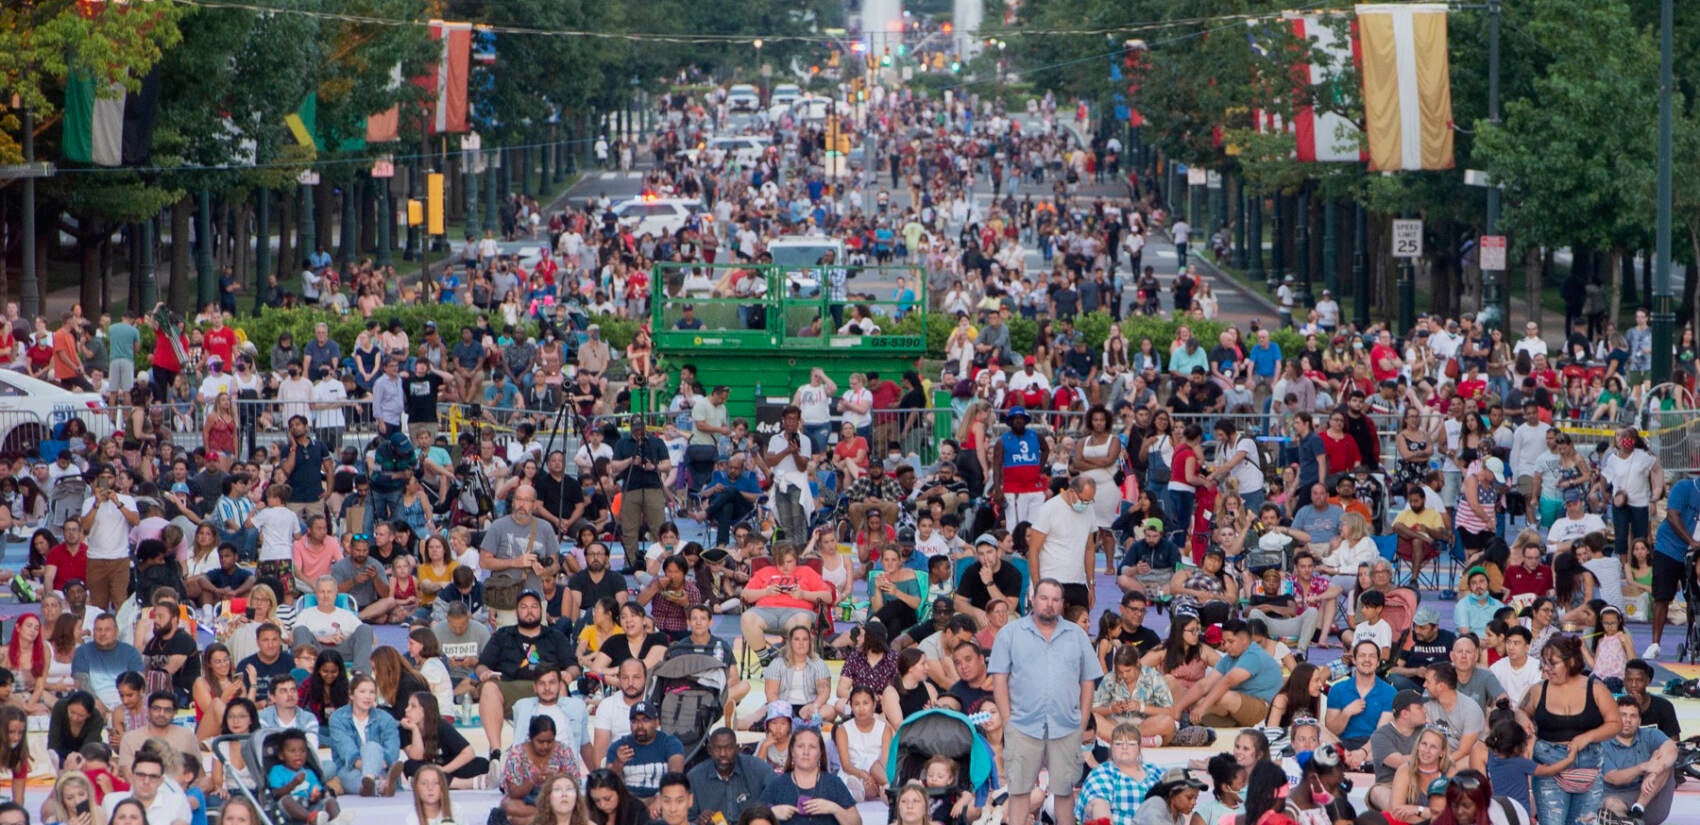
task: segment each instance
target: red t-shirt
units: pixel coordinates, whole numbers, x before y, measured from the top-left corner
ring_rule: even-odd
[[[773,585],[793,585],[797,588],[788,593],[813,592],[826,592],[830,588],[813,569],[799,564],[790,574],[785,573],[775,564],[755,572],[748,585],[758,590]],[[777,592],[759,599],[756,606],[763,607],[781,607],[814,610],[815,604],[784,592]]]
[[[151,354],[152,364],[164,370],[175,373],[182,371],[182,365],[168,335],[162,330],[156,330],[156,340]],[[188,348],[187,339],[180,336],[179,341],[186,353]]]
[[[1504,585],[1512,597],[1522,594],[1533,594],[1537,596],[1543,596],[1554,587],[1553,575],[1549,566],[1542,564],[1534,571],[1530,571],[1521,563],[1509,565],[1504,575]]]
[[[220,327],[205,333],[203,340],[203,349],[207,357],[218,356],[227,367],[233,363],[233,355],[237,340],[235,331],[228,327]]]
[[[1336,441],[1327,431],[1320,433],[1325,446],[1330,474],[1349,470],[1364,462],[1356,441],[1349,434]]]
[[[80,579],[87,583],[87,566],[88,558],[86,545],[81,545],[75,554],[63,542],[49,549],[45,564],[56,567],[54,581],[50,584],[54,590],[63,590],[66,583],[73,579]]]
[[[1381,362],[1385,359],[1398,359],[1398,352],[1390,345],[1377,344],[1371,348],[1370,363],[1373,375],[1377,382],[1396,377],[1398,373],[1398,366],[1391,369],[1384,369]]]

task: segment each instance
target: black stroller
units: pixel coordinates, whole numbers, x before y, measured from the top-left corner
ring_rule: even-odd
[[[1002,789],[995,791],[991,788],[995,767],[995,759],[989,744],[981,733],[974,719],[956,711],[944,709],[928,709],[909,717],[892,737],[886,762],[888,815],[893,822],[897,821],[897,796],[906,781],[921,780],[927,761],[939,755],[956,762],[958,779],[956,788],[929,790],[929,796],[953,795],[960,790],[986,796],[986,805],[978,822],[999,821],[1007,795]]]
[[[258,809],[265,825],[301,825],[286,814],[281,803],[267,788],[267,775],[271,767],[280,763],[279,744],[284,734],[299,731],[272,728],[245,735],[225,735],[214,738],[210,744],[213,754],[223,765],[226,775],[233,778],[236,790]],[[332,778],[320,764],[316,748],[308,747],[305,769],[315,773],[323,785]],[[235,744],[239,747],[245,769],[238,769],[229,757],[225,744]]]
[[[1682,589],[1686,605],[1686,632],[1677,652],[1677,661],[1700,662],[1700,617],[1695,614],[1700,605],[1700,582],[1696,582],[1696,564],[1700,562],[1700,551],[1690,547],[1686,555]]]
[[[717,657],[698,653],[691,653],[667,659],[654,670],[649,691],[649,701],[658,708],[660,729],[678,738],[683,746],[687,770],[704,758],[707,738],[724,714],[727,701],[727,665]]]

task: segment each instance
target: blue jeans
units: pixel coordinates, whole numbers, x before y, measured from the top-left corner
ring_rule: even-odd
[[[1589,790],[1579,793],[1567,793],[1559,785],[1556,777],[1535,776],[1532,781],[1535,805],[1541,825],[1578,825],[1584,816],[1591,816],[1601,808],[1604,795],[1603,779],[1597,777]],[[1566,746],[1537,740],[1534,750],[1534,761],[1540,765],[1553,764],[1562,760],[1568,751]],[[1573,768],[1602,768],[1601,746],[1594,744],[1580,751]]]
[[[384,761],[383,749],[378,742],[369,740],[361,746],[358,757],[359,767],[338,764],[337,777],[340,781],[345,793],[353,794],[358,793],[364,778],[371,777],[376,781],[384,776],[389,767]]]
[[[805,423],[802,428],[804,435],[810,439],[812,445],[813,453],[817,455],[824,453],[827,447],[827,442],[833,427],[832,423],[829,421],[816,424]]]
[[[1192,520],[1196,497],[1194,492],[1177,490],[1170,488],[1166,490],[1168,498],[1169,537],[1176,547],[1181,548],[1182,559],[1191,559],[1191,552],[1185,541]]]
[[[363,532],[370,533],[374,524],[378,521],[392,521],[400,514],[402,491],[398,489],[392,492],[380,492],[374,489],[370,497],[370,505],[367,510],[367,519]]]
[[[1614,534],[1615,553],[1620,558],[1627,558],[1631,531],[1637,537],[1648,537],[1649,525],[1649,507],[1621,506],[1613,505],[1611,509]]]
[[[235,546],[239,560],[251,561],[257,557],[258,529],[251,527],[244,527],[233,531],[219,530],[220,540],[230,543]]]

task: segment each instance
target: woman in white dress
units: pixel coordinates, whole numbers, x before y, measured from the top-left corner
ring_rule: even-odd
[[[893,733],[883,715],[876,713],[876,698],[872,688],[859,684],[851,690],[849,702],[851,714],[846,723],[837,726],[833,735],[842,768],[840,776],[853,797],[859,801],[870,801],[882,798],[887,780],[884,763]]]
[[[1105,406],[1097,405],[1089,409],[1086,414],[1087,433],[1077,440],[1069,462],[1069,469],[1094,481],[1098,492],[1092,503],[1101,532],[1105,532],[1118,515],[1122,501],[1115,483],[1115,473],[1122,460],[1123,446],[1118,435],[1112,431],[1112,418]],[[1105,573],[1114,575],[1116,562],[1114,541],[1102,541],[1106,555]]]

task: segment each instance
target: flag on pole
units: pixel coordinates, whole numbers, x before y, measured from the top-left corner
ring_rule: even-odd
[[[295,112],[285,116],[285,122],[299,146],[315,150],[318,149],[316,114],[316,92],[310,92]]]
[[[91,72],[79,69],[71,71],[67,81],[63,123],[62,155],[69,161],[109,167],[145,164],[151,155],[151,144],[159,86],[157,71],[146,76],[137,92],[128,93],[120,83],[102,87]]]
[[[1355,60],[1356,41],[1349,30],[1342,36],[1330,13],[1306,13],[1288,12],[1283,15],[1301,42],[1315,41],[1309,54],[1327,55],[1326,65],[1308,57],[1293,67],[1295,80],[1310,87],[1302,90],[1305,101],[1313,97],[1339,102],[1336,88],[1348,65]],[[1339,108],[1319,110],[1316,106],[1303,105],[1295,108],[1291,130],[1296,142],[1296,159],[1301,162],[1358,162],[1368,158],[1361,148],[1361,133],[1353,118],[1340,113]]]
[[[1357,5],[1361,68],[1370,171],[1451,169],[1455,164],[1447,34],[1447,5],[1431,3]]]
[[[383,143],[399,140],[399,105],[377,114],[371,115],[366,120],[366,140],[370,143]],[[402,66],[398,63],[393,66],[389,88],[393,90],[400,87],[402,80]]]
[[[430,26],[430,39],[441,42],[439,56],[429,75],[419,80],[420,84],[432,93],[426,125],[427,134],[463,133],[469,130],[468,84],[473,29],[470,22],[431,21]]]

